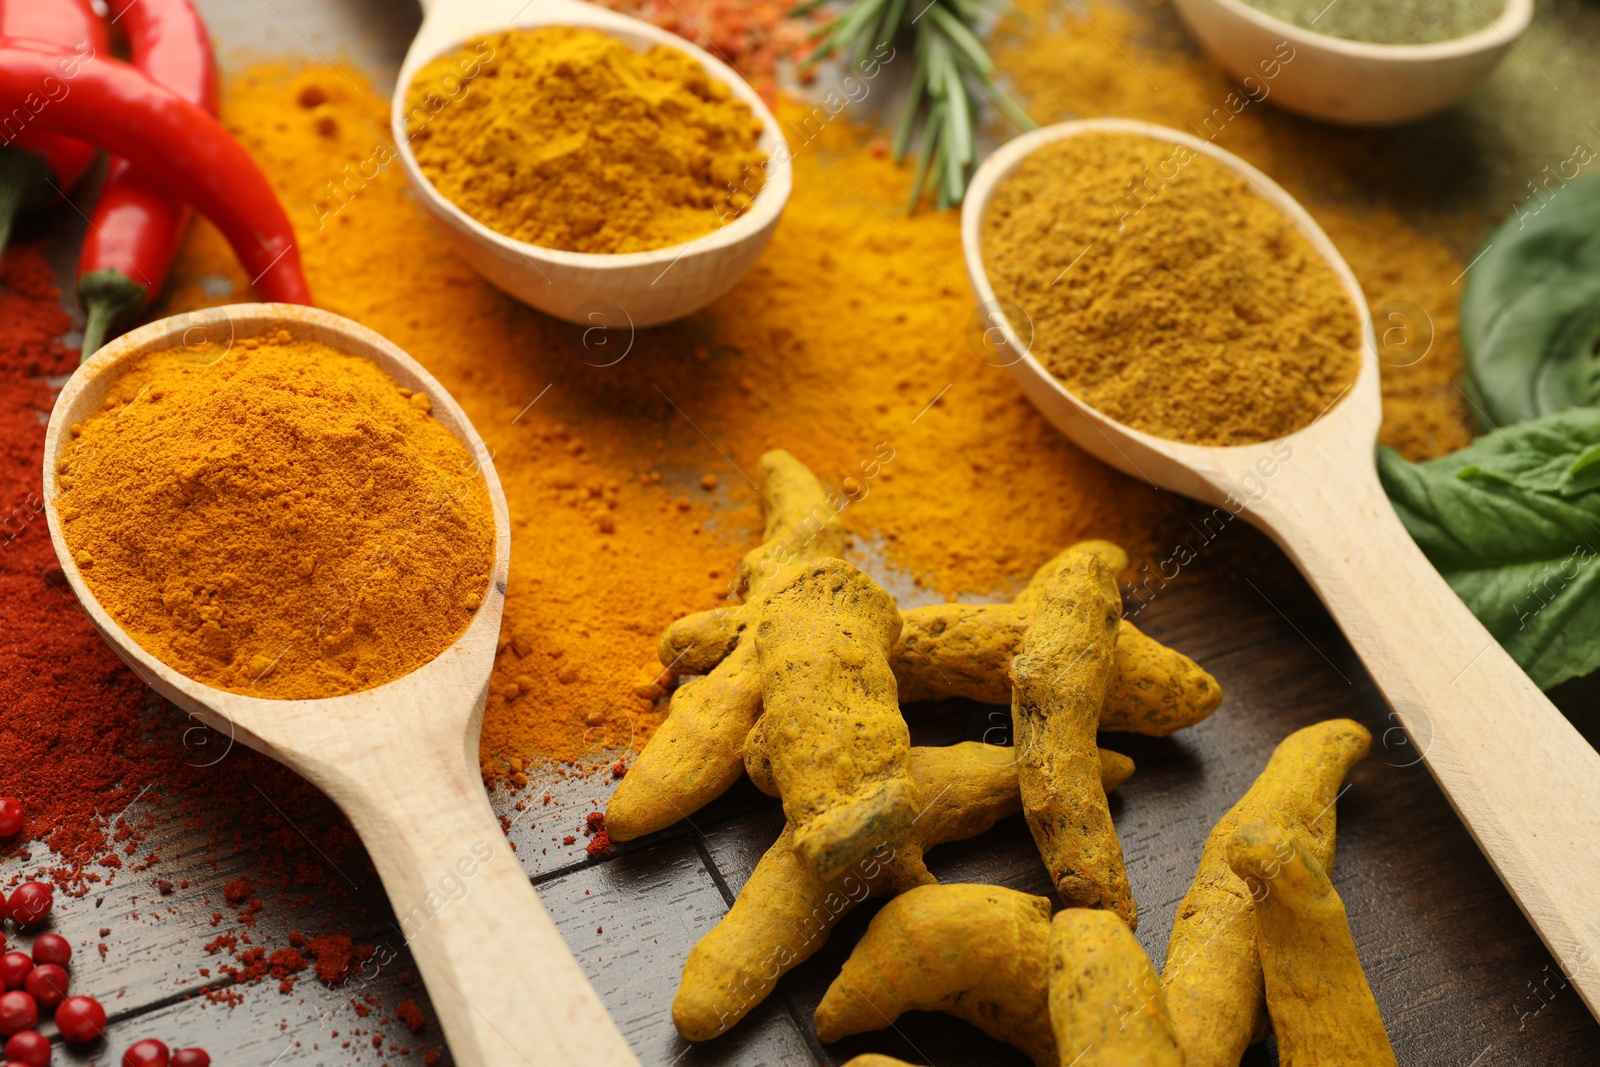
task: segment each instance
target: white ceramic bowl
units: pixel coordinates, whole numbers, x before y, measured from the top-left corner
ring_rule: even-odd
[[[1356,126],[1394,125],[1419,119],[1453,105],[1485,78],[1530,22],[1534,0],[1506,0],[1501,14],[1490,26],[1466,37],[1424,45],[1382,45],[1346,40],[1310,31],[1271,16],[1238,0],[1173,0],[1179,14],[1216,63],[1236,79],[1251,78],[1246,87],[1266,92],[1266,100],[1288,110],[1325,121]],[[1276,77],[1264,75],[1276,63]]]
[[[495,285],[522,301],[569,322],[619,329],[648,326],[680,318],[706,306],[733,286],[755,262],[773,234],[793,184],[789,150],[775,118],[752,86],[732,68],[676,35],[638,19],[575,0],[534,0],[524,5],[473,0],[424,0],[425,19],[398,75],[391,113],[391,128],[405,172],[417,196],[438,221],[461,255]],[[758,147],[768,156],[763,185],[746,212],[721,228],[685,244],[643,252],[599,255],[551,249],[513,239],[492,229],[440,193],[419,169],[407,136],[405,92],[420,68],[479,36],[508,29],[561,25],[599,29],[642,51],[659,44],[686,52],[748,105],[764,126]]]

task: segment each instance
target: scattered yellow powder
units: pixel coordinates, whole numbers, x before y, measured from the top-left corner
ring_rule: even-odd
[[[539,246],[585,253],[622,253],[669,247],[710,233],[741,212],[760,188],[765,157],[757,147],[763,125],[749,107],[684,51],[661,45],[639,54],[618,39],[593,29],[547,27],[505,32],[480,39],[423,67],[407,91],[409,123],[417,163],[438,191],[472,217],[504,234]]]
[[[187,676],[222,689],[283,700],[332,696],[374,687],[413,671],[449,646],[468,625],[486,590],[492,562],[493,518],[485,485],[462,444],[430,415],[429,397],[401,388],[373,362],[280,332],[268,338],[243,337],[230,347],[180,348],[133,357],[117,367],[103,410],[76,426],[60,472],[59,512],[73,557],[98,601],[151,654]]]
[[[1186,146],[1130,134],[1098,132],[1068,137],[1034,150],[996,189],[985,210],[981,240],[985,267],[997,298],[1021,308],[1016,328],[1032,335],[1031,352],[1081,399],[1125,425],[1156,435],[1205,445],[1237,445],[1280,437],[1306,426],[1349,388],[1359,366],[1359,320],[1338,275],[1281,213],[1232,170]]]

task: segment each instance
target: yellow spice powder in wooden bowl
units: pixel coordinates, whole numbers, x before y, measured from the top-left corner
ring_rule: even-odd
[[[763,124],[749,107],[684,51],[661,44],[641,53],[599,30],[568,27],[508,31],[482,38],[421,68],[407,92],[408,132],[417,163],[434,188],[472,218],[509,237],[543,247],[585,253],[628,253],[668,247],[708,234],[739,215],[760,190],[766,157],[758,147]]]
[[[981,247],[985,268],[998,300],[1015,305],[1030,322],[1012,323],[1040,363],[1082,400],[1124,425],[1158,436],[1204,445],[1236,445],[1276,438],[1303,428],[1339,398],[1359,371],[1359,317],[1339,276],[1284,216],[1235,172],[1190,148],[1130,134],[1091,131],[1054,141],[1033,152],[997,186],[982,220]]]
[[[183,348],[133,355],[107,372],[115,375],[101,412],[74,426],[59,469],[57,511],[74,561],[102,607],[149,653],[189,677],[221,689],[278,699],[328,697],[366,689],[397,679],[433,659],[465,631],[487,590],[494,543],[494,519],[485,483],[464,445],[432,416],[429,397],[401,387],[373,362],[279,332],[222,347]]]

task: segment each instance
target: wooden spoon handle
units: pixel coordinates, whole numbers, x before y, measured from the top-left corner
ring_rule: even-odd
[[[1391,507],[1371,466],[1358,470],[1302,451],[1255,506],[1253,518],[1277,540],[1312,584],[1371,674],[1442,790],[1593,1014],[1600,1015],[1600,756],[1476,619],[1415,544]]]
[[[405,746],[385,746],[381,752],[304,770],[340,804],[368,849],[392,903],[402,933],[417,962],[456,1062],[487,1067],[638,1067],[638,1062],[539,900],[490,807],[476,766],[476,729],[469,733],[470,752],[465,751],[457,724],[449,737],[410,736]]]

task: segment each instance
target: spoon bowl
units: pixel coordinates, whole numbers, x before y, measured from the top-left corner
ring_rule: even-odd
[[[292,768],[332,798],[350,819],[377,868],[458,1063],[511,1067],[532,1062],[637,1067],[637,1061],[569,951],[500,830],[479,776],[478,737],[496,649],[509,567],[510,531],[507,507],[487,449],[458,405],[414,359],[375,332],[324,310],[285,304],[242,304],[162,319],[115,339],[82,365],[61,390],[46,432],[43,493],[49,532],[61,567],[82,609],[113,650],[157,693],[210,727]],[[57,511],[57,472],[72,426],[100,410],[118,364],[143,352],[217,345],[278,329],[373,361],[402,386],[426,393],[437,420],[463,443],[486,483],[495,521],[494,559],[487,593],[465,632],[431,662],[382,686],[342,696],[301,700],[267,699],[213,688],[181,674],[144,650],[99,604],[68,550]]]
[[[1175,130],[1137,121],[1105,119],[1064,123],[1028,133],[997,150],[976,172],[963,207],[962,236],[968,274],[995,350],[1039,411],[1085,451],[1135,478],[1215,506],[1207,525],[1219,531],[1237,516],[1265,531],[1300,569],[1343,631],[1446,796],[1590,1009],[1600,1015],[1600,926],[1600,756],[1484,628],[1417,547],[1387,500],[1375,471],[1374,452],[1382,412],[1377,351],[1367,304],[1356,278],[1327,236],[1294,198],[1260,171],[1214,144]],[[1354,384],[1311,424],[1284,437],[1249,445],[1214,448],[1161,438],[1113,421],[1073,394],[1032,355],[1012,319],[1024,312],[997,299],[987,275],[980,238],[990,197],[1025,157],[1045,144],[1095,131],[1123,133],[1186,146],[1234,171],[1283,214],[1337,273],[1362,323],[1360,365]],[[1137,577],[1130,597],[1144,604],[1175,576],[1164,566]]]
[[[1173,0],[1180,17],[1217,64],[1235,78],[1266,91],[1264,98],[1283,108],[1316,119],[1353,126],[1389,126],[1417,120],[1456,103],[1488,75],[1530,23],[1534,0],[1507,0],[1499,16],[1484,29],[1456,39],[1417,45],[1378,44],[1345,39],[1309,30],[1270,15],[1240,0]]]
[[[720,60],[678,36],[635,18],[575,0],[534,0],[509,16],[517,5],[475,0],[423,0],[424,19],[400,69],[392,103],[391,129],[402,165],[414,190],[462,256],[495,285],[520,300],[568,322],[615,329],[650,326],[680,318],[702,308],[730,289],[751,267],[772,237],[792,187],[790,151],[772,111],[743,77]],[[758,145],[765,154],[764,184],[745,211],[721,228],[682,244],[648,251],[613,254],[580,253],[542,247],[503,235],[441,193],[422,172],[409,143],[406,92],[418,71],[430,61],[488,33],[553,25],[589,28],[608,33],[640,52],[659,44],[686,52],[751,108],[764,127]],[[464,79],[465,92],[471,92],[470,78]]]

